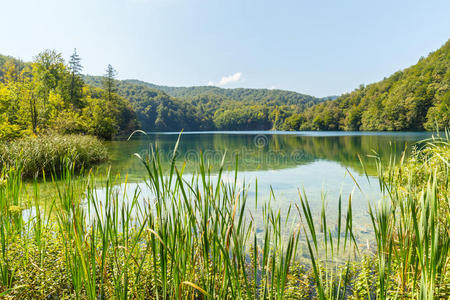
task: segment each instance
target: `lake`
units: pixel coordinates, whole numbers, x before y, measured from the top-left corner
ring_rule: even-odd
[[[315,216],[319,214],[323,199],[326,204],[328,217],[332,220],[336,218],[338,201],[340,194],[345,205],[348,201],[348,197],[352,195],[354,230],[361,242],[371,237],[371,226],[367,211],[368,203],[376,203],[381,196],[376,175],[376,163],[373,156],[379,156],[383,162],[387,163],[394,158],[398,160],[405,149],[409,150],[420,141],[430,137],[432,133],[424,132],[284,132],[262,131],[258,132],[188,132],[182,133],[177,153],[179,168],[185,163],[185,176],[196,172],[197,165],[201,157],[210,164],[212,175],[217,171],[224,156],[225,180],[234,178],[234,170],[238,159],[238,182],[249,190],[249,199],[256,197],[256,180],[258,185],[258,203],[270,202],[272,207],[280,210],[282,216],[288,213],[290,205],[299,204],[299,191],[305,192]],[[151,133],[146,136],[136,137],[129,141],[115,141],[106,143],[111,157],[110,163],[113,173],[128,174],[131,190],[135,187],[142,189],[142,197],[146,197],[146,190],[143,182],[146,172],[141,163],[133,154],[145,155],[151,149],[158,149],[163,165],[168,168],[179,133]],[[258,214],[254,217],[258,222]],[[251,204],[248,209],[252,211]]]

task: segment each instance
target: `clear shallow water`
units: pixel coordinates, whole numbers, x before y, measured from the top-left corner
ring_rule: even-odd
[[[304,190],[314,214],[319,215],[323,197],[327,205],[327,213],[331,226],[336,218],[339,195],[343,196],[343,213],[346,209],[348,198],[352,193],[352,200],[354,231],[362,242],[371,235],[371,226],[367,212],[368,202],[376,203],[380,197],[374,159],[368,156],[376,154],[387,163],[391,157],[399,157],[405,148],[409,149],[418,142],[432,135],[425,132],[307,132],[264,132],[211,132],[195,133],[187,132],[182,134],[177,154],[179,166],[186,162],[185,177],[195,172],[201,156],[211,164],[212,174],[216,172],[225,154],[225,178],[233,179],[235,163],[238,157],[239,181],[241,185],[245,182],[249,192],[249,209],[257,223],[261,217],[251,204],[255,194],[256,177],[258,184],[258,203],[270,202],[272,207],[280,210],[282,215],[286,215],[290,205],[299,204],[299,190]],[[132,191],[137,187],[142,190],[142,198],[149,197],[149,191],[142,182],[146,172],[138,159],[133,154],[145,155],[151,147],[157,148],[160,154],[163,166],[168,167],[179,133],[154,133],[143,137],[139,137],[129,141],[115,141],[106,143],[111,156],[110,164],[114,173],[128,174],[131,183],[127,190]],[[355,181],[360,185],[362,192],[356,187]],[[359,157],[363,161],[365,168],[361,165]],[[271,188],[275,197],[271,197]]]

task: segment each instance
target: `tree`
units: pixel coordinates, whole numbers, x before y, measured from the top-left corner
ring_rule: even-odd
[[[447,91],[443,96],[440,102],[435,106],[430,109],[427,116],[427,121],[425,124],[425,128],[429,130],[445,130],[450,128],[450,91]]]
[[[63,134],[72,133],[79,133],[92,134],[104,139],[111,139],[114,134],[128,134],[137,128],[138,124],[135,113],[128,100],[114,93],[116,81],[114,82],[115,71],[109,65],[108,72],[109,83],[108,88],[109,92],[84,84],[81,74],[82,67],[80,63],[80,59],[75,49],[66,66],[60,54],[54,51],[46,50],[35,57],[33,63],[24,63],[13,58],[0,56],[0,140],[5,140],[27,135],[44,133],[50,131],[55,131]],[[109,97],[109,102],[106,98],[107,93]]]
[[[361,113],[357,106],[353,105],[348,111],[346,118],[344,120],[344,126],[345,130],[356,131],[358,131],[361,125]]]
[[[41,97],[45,106],[48,101],[49,94],[51,90],[56,89],[63,78],[65,69],[64,61],[60,53],[53,50],[45,50],[37,55],[34,59],[33,68],[33,75],[39,83]]]
[[[82,107],[82,102],[81,100],[83,96],[82,92],[84,83],[80,75],[83,68],[81,64],[81,59],[77,52],[75,48],[73,53],[70,58],[68,64],[70,72],[70,82],[68,90],[69,90],[69,100],[75,107],[80,108]]]
[[[113,99],[113,95],[116,91],[116,88],[115,79],[117,75],[117,71],[109,64],[106,70],[106,72],[105,76],[103,80],[103,87],[106,92],[107,100],[111,102]]]

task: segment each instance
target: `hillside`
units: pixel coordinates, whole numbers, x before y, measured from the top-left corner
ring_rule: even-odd
[[[438,50],[429,54],[427,58],[421,58],[418,63],[406,69],[399,71],[379,82],[365,86],[361,86],[353,92],[340,96],[336,100],[324,102],[308,109],[303,113],[292,116],[288,121],[292,130],[366,130],[373,131],[377,130],[388,131],[411,130],[434,130],[437,126],[441,129],[448,128],[450,124],[450,39]]]
[[[226,89],[212,86],[182,87],[161,86],[137,80],[114,80],[115,71],[110,65],[111,77],[81,75],[80,59],[75,52],[67,64],[58,52],[48,50],[39,53],[32,62],[23,62],[12,57],[0,55],[0,139],[8,139],[48,131],[63,133],[81,133],[95,135],[107,140],[118,134],[126,134],[137,128],[152,131],[252,130],[425,130],[450,128],[450,39],[438,50],[419,60],[417,64],[395,73],[379,82],[360,87],[352,92],[338,97],[318,98],[290,91],[263,89]]]
[[[136,80],[123,80],[116,82],[118,94],[128,99],[133,104],[143,129],[151,131],[205,130],[255,130],[284,129],[285,119],[325,100],[294,92],[279,90],[237,88],[239,89],[227,89],[209,86],[197,87],[174,87],[160,86]],[[95,86],[101,86],[102,77],[96,76],[84,76],[85,83]]]
[[[269,103],[275,105],[294,105],[307,106],[321,101],[318,98],[311,96],[291,91],[275,89],[263,89],[241,88],[222,88],[214,86],[203,86],[181,87],[173,87],[157,85],[137,80],[124,80],[127,82],[147,86],[151,88],[160,90],[174,97],[187,100],[204,95],[215,95],[237,101],[242,101],[248,103]]]
[[[352,92],[336,97],[318,98],[290,91],[261,89],[227,89],[211,86],[185,87],[171,87],[152,84],[137,80],[126,80],[118,82],[118,93],[132,102],[143,127],[149,130],[225,130],[262,130],[267,129],[290,130],[358,130],[379,131],[428,130],[448,128],[450,124],[450,70],[450,41],[447,41],[440,49],[419,60],[417,64],[395,73],[379,82],[360,87]],[[99,86],[102,78],[88,76],[84,78],[90,85]]]
[[[103,139],[109,139],[118,134],[128,134],[137,128],[137,118],[128,100],[104,89],[87,85],[82,80],[80,72],[82,68],[78,54],[74,53],[67,64],[58,52],[50,50],[45,50],[34,57],[33,62],[24,62],[9,56],[0,56],[0,140],[8,140],[23,136],[32,135],[49,132],[63,134],[79,133],[94,135]]]

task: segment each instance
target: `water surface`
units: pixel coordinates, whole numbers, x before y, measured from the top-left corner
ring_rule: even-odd
[[[355,229],[361,241],[371,234],[370,223],[367,212],[368,203],[376,203],[381,197],[376,176],[376,165],[374,156],[378,156],[386,163],[391,159],[399,159],[405,149],[409,150],[420,141],[430,137],[431,133],[423,132],[287,132],[260,131],[262,132],[206,132],[200,133],[186,132],[181,135],[177,154],[179,168],[185,162],[185,176],[196,172],[197,165],[201,157],[210,164],[212,173],[216,173],[224,156],[226,173],[225,178],[233,178],[237,158],[238,164],[238,178],[241,185],[245,182],[249,192],[250,201],[255,195],[255,186],[257,177],[259,202],[271,202],[271,206],[280,210],[283,214],[287,213],[289,206],[299,202],[299,191],[304,191],[316,216],[324,199],[331,224],[336,217],[338,200],[341,195],[345,204],[351,194]],[[143,155],[157,148],[164,166],[168,168],[179,133],[153,133],[146,136],[138,137],[128,141],[115,141],[107,143],[111,158],[112,171],[128,175],[133,187],[141,187],[145,198],[146,190],[142,182],[146,171],[133,153]]]

